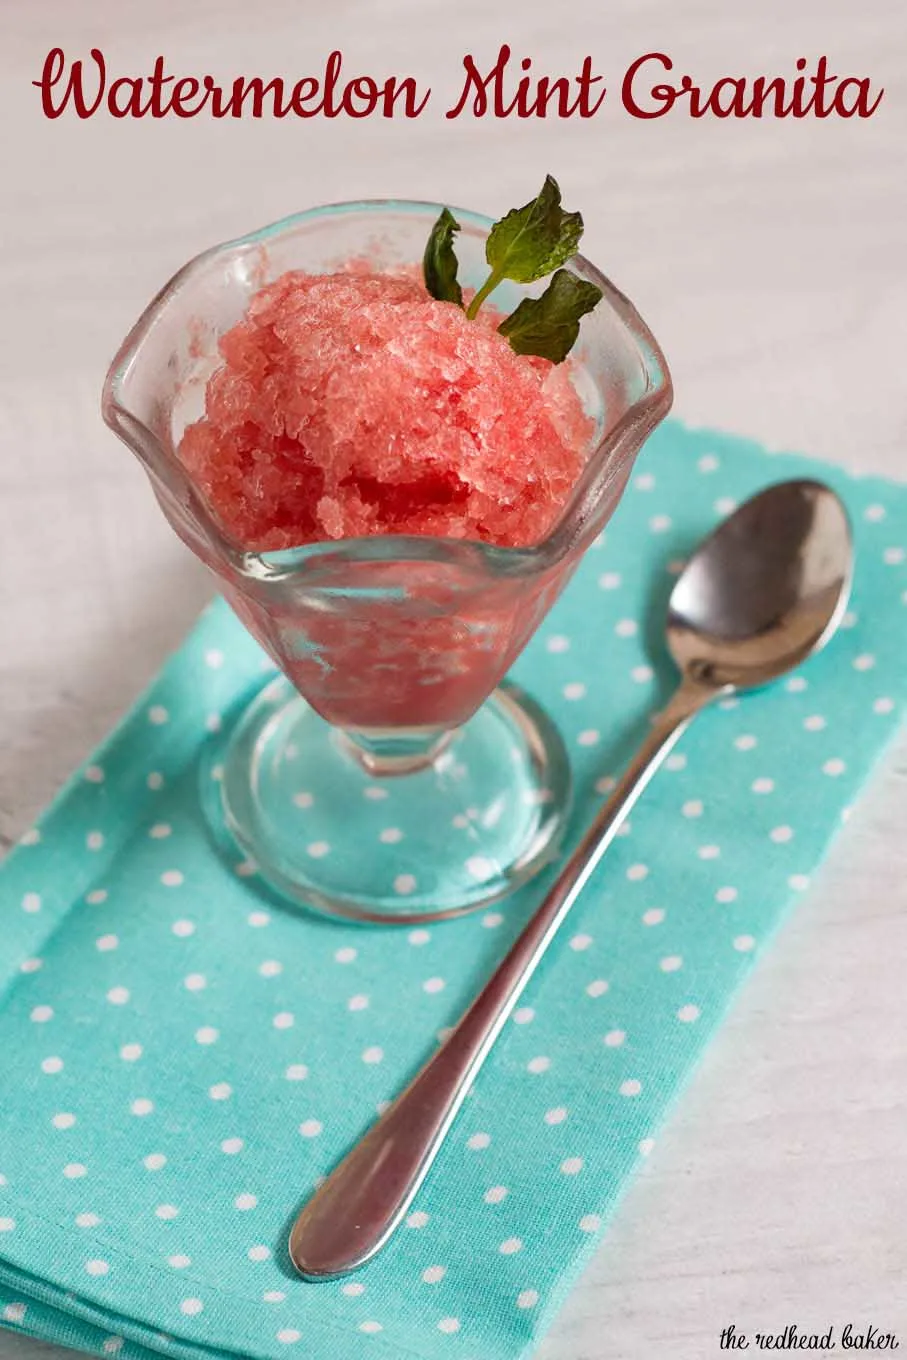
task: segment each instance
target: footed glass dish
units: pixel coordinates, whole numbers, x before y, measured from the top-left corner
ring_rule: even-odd
[[[542,542],[520,549],[445,538],[389,535],[316,543],[282,552],[250,553],[227,534],[176,454],[182,432],[203,413],[206,382],[219,363],[218,339],[241,319],[254,292],[290,268],[321,274],[366,255],[382,268],[418,262],[439,206],[410,202],[361,202],[314,209],[204,253],[184,267],[144,311],[112,363],[103,390],[103,418],[142,462],[164,514],[184,542],[211,569],[230,605],[280,669],[214,742],[202,785],[217,840],[239,846],[274,890],[296,903],[349,919],[409,923],[452,916],[486,904],[521,884],[555,855],[569,808],[570,769],[560,736],[542,710],[502,680],[618,503],[641,445],[671,406],[671,380],[661,351],[631,303],[585,259],[576,256],[569,267],[602,290],[604,299],[583,319],[573,355],[584,405],[595,421],[595,438],[583,471],[557,521]],[[484,242],[491,220],[456,209],[462,228],[457,245],[463,285],[477,287],[485,275]],[[381,803],[382,869],[361,853],[366,802]],[[494,300],[508,309],[546,285],[502,285]]]

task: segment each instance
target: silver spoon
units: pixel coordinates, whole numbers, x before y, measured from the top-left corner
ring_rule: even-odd
[[[853,555],[848,517],[834,491],[816,481],[798,480],[773,485],[743,505],[700,545],[676,582],[667,612],[667,644],[683,678],[666,708],[654,720],[650,733],[519,937],[442,1046],[317,1191],[299,1215],[289,1239],[289,1254],[300,1275],[312,1280],[336,1277],[362,1266],[382,1248],[401,1221],[428,1172],[472,1084],[532,974],[633,804],[694,716],[716,698],[764,685],[796,667],[831,637],[845,609],[851,579]]]

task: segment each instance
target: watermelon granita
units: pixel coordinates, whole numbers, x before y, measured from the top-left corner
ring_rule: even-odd
[[[350,271],[319,275],[290,270],[252,296],[246,316],[219,340],[223,362],[207,383],[204,416],[184,430],[179,456],[226,532],[246,550],[266,551],[377,534],[404,534],[476,540],[508,547],[535,545],[550,532],[583,467],[595,428],[571,379],[571,365],[515,351],[496,328],[502,317],[489,309],[472,321],[461,307],[431,296],[420,279],[404,274]]]

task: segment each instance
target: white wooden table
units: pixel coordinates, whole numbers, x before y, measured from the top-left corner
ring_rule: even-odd
[[[314,202],[388,195],[461,200],[494,213],[526,199],[549,168],[588,221],[586,248],[637,302],[673,362],[679,415],[838,460],[854,469],[907,477],[904,364],[907,347],[907,270],[904,266],[907,12],[901,0],[643,0],[566,8],[539,0],[459,0],[455,5],[415,0],[256,0],[156,0],[154,6],[121,0],[7,0],[0,13],[0,241],[0,835],[11,842],[122,712],[187,628],[212,587],[161,518],[138,468],[99,421],[98,388],[115,345],[156,287],[198,249]],[[623,1204],[603,1249],[541,1349],[543,1360],[704,1360],[718,1353],[720,1330],[732,1321],[745,1330],[875,1323],[907,1335],[907,837],[907,744],[902,743],[848,825],[829,864],[742,997],[672,1122]],[[444,120],[469,50],[489,64],[503,40],[552,75],[574,72],[588,51],[613,88],[635,55],[660,49],[704,83],[729,73],[792,73],[796,57],[829,54],[833,68],[888,87],[880,112],[867,121],[633,121],[613,101],[589,122]],[[336,46],[351,72],[411,73],[434,89],[434,112],[401,121],[45,120],[32,84],[51,46],[82,56],[99,44],[116,74],[148,70],[159,52],[173,73],[296,75],[317,71]],[[0,1334],[1,1360],[37,1360],[51,1350]]]

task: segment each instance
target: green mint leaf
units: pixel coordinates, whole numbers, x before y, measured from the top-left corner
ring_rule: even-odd
[[[525,298],[501,324],[498,331],[508,338],[511,348],[518,354],[542,356],[557,364],[564,360],[577,339],[581,317],[592,310],[602,298],[600,288],[565,269],[560,269],[553,276],[544,293],[538,298]]]
[[[538,196],[528,204],[513,210],[493,226],[486,242],[486,260],[498,281],[504,278],[524,284],[542,278],[563,264],[575,253],[583,231],[583,221],[580,212],[568,213],[561,208],[560,188],[553,177],[548,175]]]
[[[455,303],[462,307],[462,291],[457,279],[458,263],[454,249],[454,237],[460,230],[460,225],[445,206],[434,225],[423,255],[423,273],[426,289],[433,298]]]

